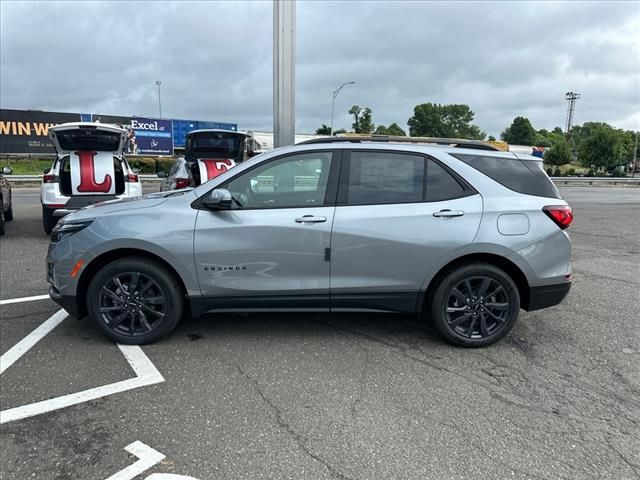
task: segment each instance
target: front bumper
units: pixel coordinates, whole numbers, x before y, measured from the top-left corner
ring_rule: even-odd
[[[49,295],[51,299],[59,305],[73,317],[79,317],[79,312],[75,296],[62,295],[53,285],[50,285],[49,290]]]
[[[526,310],[531,311],[539,310],[559,304],[567,295],[571,287],[571,281],[556,284],[541,286],[536,286],[530,287],[529,294],[529,301]]]

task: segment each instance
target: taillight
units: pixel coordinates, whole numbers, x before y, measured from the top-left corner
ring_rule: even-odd
[[[544,213],[556,223],[560,229],[565,229],[570,226],[573,220],[573,215],[571,207],[567,205],[559,205],[555,206],[547,206],[543,207]]]
[[[43,183],[56,183],[57,181],[57,176],[53,174],[46,174],[44,175],[43,176]]]
[[[138,182],[139,180],[139,179],[138,175],[133,173],[129,173],[126,178],[126,181],[129,182]]]
[[[190,186],[190,179],[186,178],[177,178],[175,179],[176,185],[175,189],[185,188]]]

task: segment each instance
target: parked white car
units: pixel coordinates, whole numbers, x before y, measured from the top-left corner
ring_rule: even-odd
[[[44,231],[49,234],[60,218],[74,211],[89,205],[118,198],[138,197],[142,195],[142,188],[137,172],[131,168],[123,154],[127,131],[115,125],[85,122],[75,122],[62,124],[49,128],[49,135],[57,154],[51,168],[44,170],[41,191],[42,212]]]

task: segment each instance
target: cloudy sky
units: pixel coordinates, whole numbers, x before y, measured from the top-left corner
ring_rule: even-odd
[[[475,124],[496,137],[518,114],[529,117],[536,128],[563,126],[566,109],[564,93],[571,90],[583,94],[576,107],[575,123],[600,120],[625,129],[640,129],[640,2],[426,2],[344,2],[298,1],[296,53],[296,131],[311,132],[322,123],[330,124],[332,90],[347,80],[357,84],[344,89],[336,101],[335,128],[349,128],[352,121],[346,112],[352,104],[371,107],[375,124],[399,123],[404,129],[416,103],[468,103],[476,114]],[[10,108],[149,116],[158,115],[155,80],[161,79],[164,117],[234,122],[244,129],[272,129],[272,1],[224,2],[18,2],[0,1],[0,106]]]

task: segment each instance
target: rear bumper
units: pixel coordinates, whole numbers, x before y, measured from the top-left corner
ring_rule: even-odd
[[[568,293],[571,287],[571,282],[563,282],[563,283],[541,286],[536,286],[530,287],[529,294],[529,303],[524,310],[531,311],[538,310],[553,306],[561,303]]]
[[[78,318],[79,314],[76,298],[75,296],[62,295],[53,285],[50,285],[49,290],[49,295],[51,299],[59,305],[65,310],[72,316]]]

